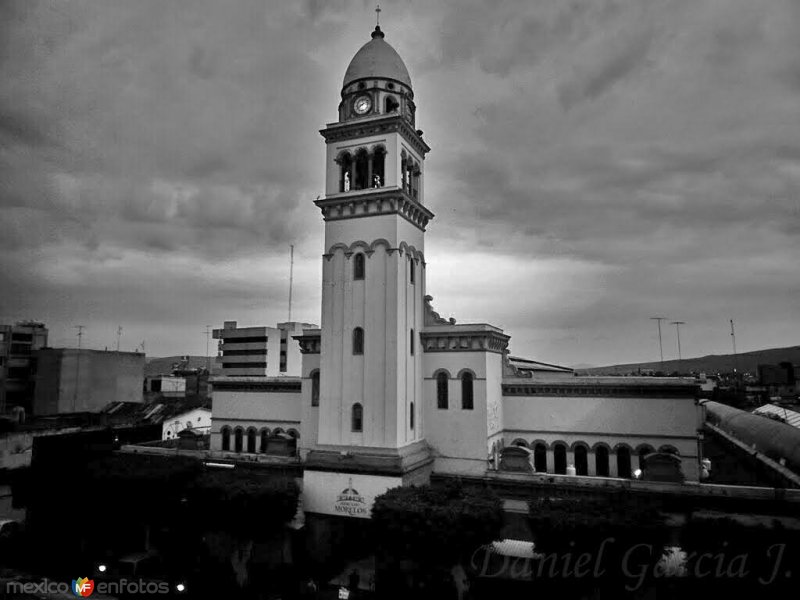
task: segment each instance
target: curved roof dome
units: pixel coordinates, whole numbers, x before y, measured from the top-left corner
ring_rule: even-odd
[[[393,79],[411,87],[411,80],[407,69],[402,59],[392,46],[385,42],[383,33],[377,25],[372,34],[372,39],[359,49],[351,61],[344,76],[343,87],[359,79],[376,77]]]

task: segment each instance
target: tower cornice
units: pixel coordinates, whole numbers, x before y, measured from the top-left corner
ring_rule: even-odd
[[[325,221],[330,221],[397,214],[423,231],[434,215],[430,210],[410,197],[404,190],[396,189],[376,189],[376,191],[365,191],[361,190],[356,193],[344,193],[316,200],[315,203],[321,210]]]
[[[361,138],[367,136],[395,132],[399,133],[423,156],[431,149],[422,138],[420,130],[415,130],[407,120],[398,114],[353,120],[340,123],[332,123],[320,131],[328,144],[345,140]]]

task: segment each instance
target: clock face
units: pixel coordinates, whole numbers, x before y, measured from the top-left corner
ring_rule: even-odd
[[[362,115],[368,113],[372,106],[372,101],[370,97],[366,95],[357,97],[355,101],[353,106],[356,113]]]

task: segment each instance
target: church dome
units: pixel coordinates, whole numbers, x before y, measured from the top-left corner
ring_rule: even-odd
[[[378,78],[393,79],[411,88],[411,81],[408,71],[403,61],[395,49],[384,40],[384,34],[377,25],[372,34],[372,39],[359,49],[349,64],[344,77],[343,88],[360,79],[371,78]]]

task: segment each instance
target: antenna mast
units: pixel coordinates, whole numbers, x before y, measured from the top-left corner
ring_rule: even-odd
[[[734,323],[733,319],[730,319],[731,334],[733,350],[734,360],[734,371],[737,372],[738,370],[738,362],[736,346],[735,334]]]
[[[292,318],[292,300],[293,278],[293,259],[294,247],[293,243],[290,247],[290,275],[289,288],[288,311],[288,321],[291,322]]]
[[[677,337],[677,341],[679,360],[680,362],[682,359],[681,353],[680,332],[680,326],[686,324],[686,322],[678,321],[670,323],[676,326]]]
[[[667,319],[664,317],[652,317],[649,319],[657,321],[659,342],[660,356],[661,369],[663,373],[663,348],[662,343],[661,322]]]
[[[77,403],[79,387],[80,367],[80,360],[82,344],[82,337],[85,326],[83,325],[73,326],[78,330],[77,334],[78,340],[78,350],[76,354],[76,371],[75,386],[74,390],[72,412],[76,412]]]
[[[122,326],[118,326],[117,333],[117,338],[116,351],[119,352],[120,350],[120,340],[122,333],[123,330]]]

